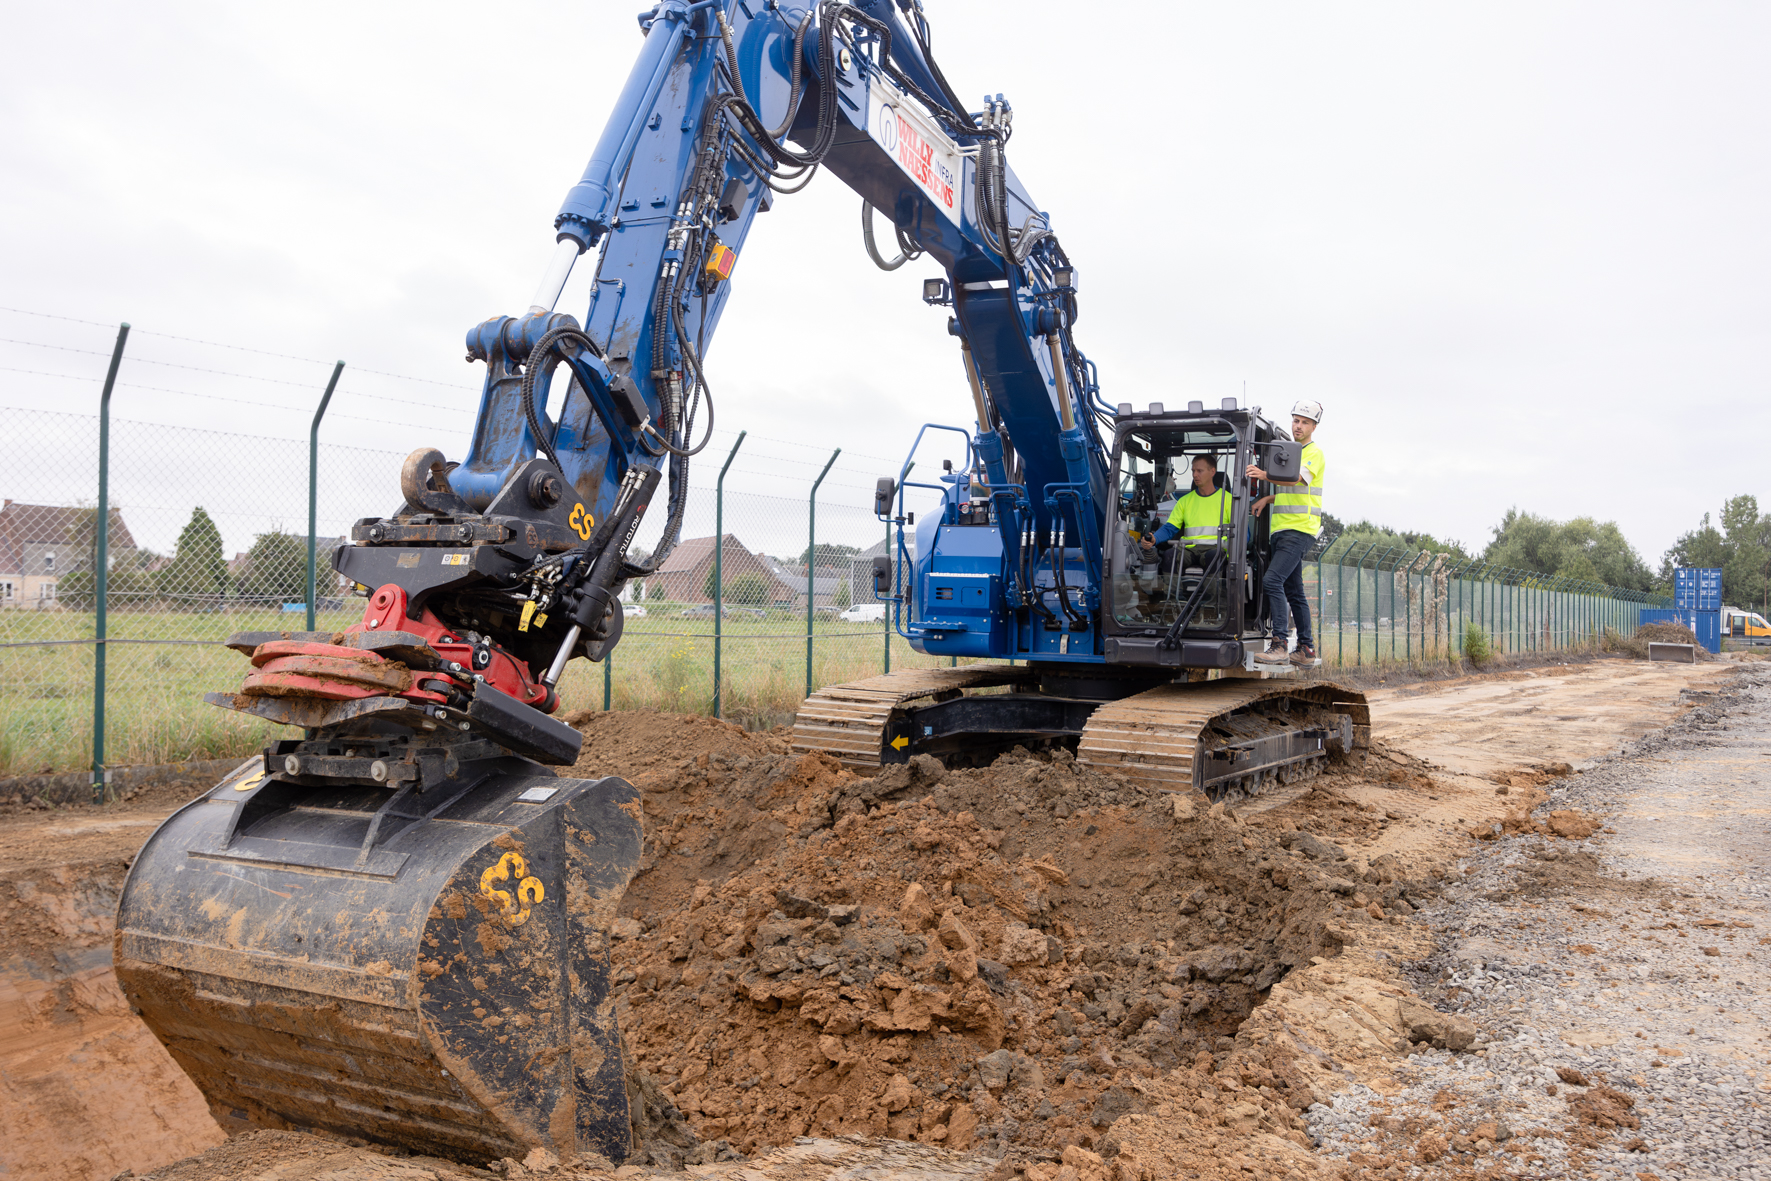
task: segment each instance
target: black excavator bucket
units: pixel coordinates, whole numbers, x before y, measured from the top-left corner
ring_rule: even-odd
[[[124,993],[200,1089],[224,1128],[267,1127],[318,1130],[460,1159],[521,1158],[538,1145],[566,1157],[592,1150],[619,1164],[632,1150],[621,1041],[611,1000],[607,927],[638,862],[641,843],[639,792],[622,779],[566,780],[524,759],[501,754],[460,763],[446,793],[267,775],[257,758],[166,821],[139,853],[120,901],[114,962]]]

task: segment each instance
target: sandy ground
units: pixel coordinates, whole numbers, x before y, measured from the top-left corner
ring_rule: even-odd
[[[1432,954],[1431,932],[1408,913],[1473,845],[1469,830],[1506,812],[1495,784],[1517,783],[1516,792],[1607,755],[1677,717],[1728,668],[1604,661],[1398,688],[1372,694],[1378,751],[1365,771],[1264,799],[1241,816],[1168,818],[1174,830],[1211,823],[1215,841],[1239,840],[1265,875],[1286,864],[1331,904],[1318,919],[1340,950],[1294,966],[1230,1040],[1170,1043],[1171,1052],[1212,1049],[1204,1061],[1088,1075],[1069,1093],[1097,1104],[1108,1090],[1135,1097],[1108,1133],[1079,1118],[1071,1129],[1043,1116],[1035,1137],[996,1117],[997,1143],[1031,1181],[1180,1175],[1329,1176],[1347,1167],[1312,1151],[1295,1118],[1298,1089],[1317,1102],[1356,1084],[1394,1088],[1412,1036],[1402,1004],[1414,993],[1402,967]],[[236,1176],[352,1179],[487,1176],[444,1163],[396,1160],[287,1133],[237,1139],[209,1156],[174,1165],[223,1139],[195,1091],[125,1006],[108,971],[111,915],[128,858],[179,795],[165,791],[106,809],[0,810],[0,1135],[0,1175],[109,1179],[126,1168],[185,1181]],[[749,1163],[695,1165],[707,1177],[1010,1176],[993,1159],[953,1157],[937,1145],[832,1137],[855,1126],[800,1119],[796,1125],[823,1138],[752,1146]],[[1077,935],[1077,959],[1029,983],[1028,1041],[1014,1052],[1051,1064],[1064,1052],[1050,1022],[1068,1004],[1085,1030],[1118,1000],[1103,973],[1080,959],[1092,935]],[[1154,805],[1128,797],[1074,818],[1123,824],[1126,834],[1152,831]],[[668,770],[656,755],[610,750],[608,767],[645,784]],[[1040,1097],[973,1088],[972,1111],[990,1112]],[[926,824],[958,823],[929,800]],[[1169,937],[1169,958],[1187,955],[1185,938]],[[644,935],[632,944],[633,965],[644,970]],[[1305,854],[1313,832],[1334,852]],[[1078,978],[1090,974],[1100,993],[1077,992]],[[960,1113],[950,1101],[942,1107],[943,1131]],[[688,1094],[677,1079],[660,1076],[675,1097]],[[671,839],[687,845],[693,835],[678,824]],[[1028,769],[1029,792],[1048,770]],[[950,1075],[959,1092],[975,1075]],[[657,908],[672,904],[656,880]]]

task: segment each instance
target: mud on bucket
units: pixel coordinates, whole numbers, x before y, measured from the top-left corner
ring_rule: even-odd
[[[115,969],[130,1003],[199,1087],[222,1126],[310,1129],[468,1160],[522,1156],[539,1145],[567,1158],[591,1150],[619,1163],[632,1151],[621,1042],[610,996],[608,924],[638,862],[641,839],[639,792],[622,779],[559,780],[526,760],[502,758],[477,768],[487,776],[453,802],[432,800],[389,822],[382,789],[265,779],[257,758],[167,820],[138,855],[124,890],[117,923]]]

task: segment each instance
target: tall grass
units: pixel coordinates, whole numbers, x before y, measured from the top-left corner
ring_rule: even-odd
[[[235,690],[248,665],[218,642],[235,631],[301,628],[302,616],[273,612],[178,614],[113,611],[109,634],[131,640],[182,640],[203,635],[204,644],[119,643],[109,646],[106,763],[123,765],[244,756],[290,731],[245,715],[203,704],[204,692]],[[93,616],[62,612],[6,612],[0,623],[11,646],[0,648],[0,776],[74,770],[91,765],[93,645],[52,641],[91,639]],[[681,618],[682,604],[647,603],[648,616],[628,619],[622,641],[609,660],[606,696],[604,666],[574,660],[560,686],[563,710],[622,708],[707,714],[713,708],[713,620]],[[723,627],[721,716],[754,730],[791,721],[807,691],[804,614],[771,611],[764,618],[728,618]],[[1443,616],[1392,629],[1389,623],[1341,628],[1317,615],[1316,649],[1327,665],[1429,669],[1490,661],[1498,651],[1484,628],[1459,619],[1449,635]],[[813,687],[871,677],[882,671],[886,638],[881,626],[820,619],[814,626],[811,677]],[[901,637],[891,636],[891,668],[946,666],[948,659],[915,653]],[[322,614],[318,627],[340,630],[361,618],[355,609]],[[1591,649],[1595,636],[1558,650]]]
[[[210,643],[117,643],[108,646],[106,764],[116,766],[244,756],[292,730],[202,702],[204,692],[236,690],[249,665],[244,659],[219,643],[234,631],[299,629],[306,624],[302,616],[271,612],[193,614],[111,612],[109,634],[131,640],[182,640],[207,633]],[[93,616],[60,611],[7,613],[3,623],[14,646],[0,648],[0,776],[72,771],[90,767],[93,712],[93,644],[53,641],[91,639]],[[630,620],[611,662],[608,701],[613,708],[705,713],[712,707],[713,621],[679,617],[679,604],[648,604],[648,617]],[[790,722],[806,692],[805,616],[774,611],[762,619],[728,619],[722,644],[722,716],[752,729]],[[814,625],[813,686],[873,676],[882,671],[884,640],[881,625],[822,619]],[[603,666],[574,660],[560,686],[564,710],[604,707]],[[949,661],[917,654],[899,637],[892,638],[892,668],[942,666]],[[360,617],[356,610],[321,614],[317,627],[342,630]]]

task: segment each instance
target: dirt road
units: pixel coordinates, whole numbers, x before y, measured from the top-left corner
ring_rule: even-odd
[[[1513,1156],[1536,1170],[1618,1178],[1771,1176],[1771,803],[1771,665],[1756,664],[1722,693],[1687,693],[1698,707],[1674,724],[1590,765],[1584,774],[1551,785],[1548,808],[1575,810],[1607,822],[1578,848],[1531,832],[1481,845],[1442,905],[1425,912],[1437,935],[1435,951],[1412,976],[1424,996],[1471,1019],[1484,1033],[1475,1055],[1425,1055],[1399,1074],[1401,1090],[1351,1089],[1311,1118],[1328,1147],[1359,1161],[1408,1160],[1428,1141],[1447,1167],[1474,1166],[1503,1128]],[[1486,1128],[1490,1145],[1477,1151],[1477,1127]]]
[[[1032,1181],[1179,1175],[1327,1176],[1365,1167],[1357,1158],[1311,1149],[1316,1107],[1340,1095],[1402,1093],[1417,981],[1405,970],[1438,954],[1424,919],[1464,887],[1458,865],[1478,844],[1468,835],[1570,765],[1587,765],[1673,720],[1730,669],[1604,661],[1377,692],[1377,751],[1365,769],[1344,769],[1234,814],[1206,814],[1056,761],[1031,758],[886,786],[787,757],[782,742],[701,719],[592,715],[586,757],[647,791],[649,863],[623,907],[621,999],[631,1050],[699,1137],[699,1176],[839,1176],[832,1153],[884,1168],[883,1150],[831,1139],[844,1134],[921,1140],[878,1176],[1000,1176],[1000,1153]],[[108,810],[0,811],[0,915],[7,954],[0,977],[0,1175],[110,1178],[127,1167],[142,1175],[221,1141],[198,1096],[122,1003],[108,972],[110,914],[127,860],[172,801],[147,797]],[[284,1133],[241,1140],[164,1173],[181,1181],[276,1171],[279,1179],[486,1176],[439,1162],[399,1161]],[[815,985],[757,984],[756,961],[777,936]],[[815,910],[840,901],[865,917],[823,944]],[[804,931],[777,909],[780,896],[811,900]],[[818,955],[851,983],[817,993]],[[972,963],[945,925],[950,919],[977,941]],[[1021,954],[1032,923],[1041,941],[1037,961]],[[1732,838],[1747,852],[1758,835],[1741,828]],[[945,1148],[985,1149],[985,1156],[953,1157]],[[920,1017],[909,997],[937,1006]]]

